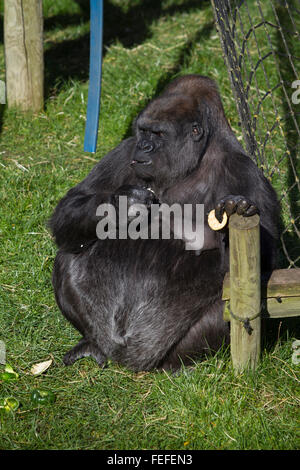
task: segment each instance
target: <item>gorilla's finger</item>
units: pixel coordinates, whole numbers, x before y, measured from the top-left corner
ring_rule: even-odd
[[[249,217],[256,214],[259,214],[259,210],[258,209],[255,205],[251,204],[249,208],[245,211],[243,215],[246,217]]]
[[[245,199],[240,199],[237,204],[236,211],[238,215],[243,215],[249,207],[251,204],[250,202]]]
[[[215,216],[220,223],[222,222],[224,210],[225,201],[223,200],[221,200],[216,204],[215,209]]]
[[[225,210],[228,216],[231,216],[236,210],[237,204],[235,198],[230,198],[232,199],[227,199],[225,203]]]

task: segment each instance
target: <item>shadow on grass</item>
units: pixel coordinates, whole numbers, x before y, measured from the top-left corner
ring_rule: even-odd
[[[289,318],[280,318],[276,319],[272,318],[262,319],[262,351],[265,350],[271,352],[276,346],[280,341],[286,341],[290,339],[295,338],[295,339],[300,337],[300,326],[299,317],[291,317]]]
[[[105,47],[118,40],[127,48],[134,47],[142,43],[151,36],[150,28],[153,22],[166,15],[171,16],[176,13],[187,12],[192,9],[207,8],[209,1],[187,0],[181,5],[174,5],[163,9],[161,3],[150,0],[145,0],[131,7],[125,12],[120,7],[107,0],[104,5],[104,13],[103,54],[105,54]],[[72,79],[84,81],[89,79],[89,33],[73,40],[67,40],[51,45],[45,52],[45,98],[57,93],[65,82]],[[79,25],[89,21],[89,10],[87,0],[76,0],[82,10],[78,15],[59,15],[44,19],[44,30],[48,31],[55,28]]]

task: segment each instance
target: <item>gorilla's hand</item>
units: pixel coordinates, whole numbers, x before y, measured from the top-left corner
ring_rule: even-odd
[[[245,217],[248,217],[259,213],[259,211],[255,204],[243,196],[239,195],[228,195],[220,200],[215,207],[215,215],[219,222],[221,222],[223,217],[224,211],[229,216],[236,212],[236,213]]]
[[[154,203],[158,201],[153,191],[144,187],[135,186],[129,185],[122,185],[116,192],[112,197],[112,201],[114,205],[118,204],[120,196],[126,196],[127,200],[128,208],[134,204],[144,204],[148,208]]]
[[[159,202],[156,196],[153,191],[144,187],[135,186],[129,185],[122,185],[116,192],[112,197],[112,203],[118,211],[120,207],[120,196],[127,197],[127,211],[128,219],[134,218],[137,215],[132,215],[131,207],[136,204],[145,206],[148,210],[152,204]]]

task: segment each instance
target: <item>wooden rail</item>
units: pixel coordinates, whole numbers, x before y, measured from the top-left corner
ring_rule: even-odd
[[[260,267],[259,215],[247,218],[235,214],[230,217],[229,224],[230,272],[225,277],[223,285],[224,315],[224,321],[231,321],[231,353],[234,369],[238,372],[248,367],[255,369],[260,357],[261,325],[261,318],[282,318],[296,316],[300,316],[300,269],[291,269],[275,270],[271,273],[260,275]]]

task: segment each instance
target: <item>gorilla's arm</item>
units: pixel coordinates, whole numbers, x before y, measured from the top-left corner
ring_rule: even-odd
[[[231,184],[229,184],[229,190],[233,189],[233,194],[240,194],[246,198],[257,207],[260,218],[260,223],[261,229],[260,233],[261,245],[261,260],[262,270],[268,271],[273,269],[276,261],[276,247],[279,236],[279,232],[278,228],[279,224],[280,206],[275,191],[268,180],[264,177],[263,173],[251,159],[244,155],[239,155],[230,160],[228,169],[231,174]]]
[[[235,154],[227,155],[223,168],[224,176],[224,180],[217,185],[215,200],[215,207],[218,207],[220,199],[226,207],[226,198],[229,203],[229,207],[233,200],[233,206],[235,203],[235,198],[230,195],[238,195],[242,196],[242,203],[245,202],[246,211],[234,209],[246,217],[256,212],[260,215],[260,221],[261,231],[260,236],[261,240],[262,270],[272,270],[275,262],[277,240],[279,235],[278,230],[278,225],[280,208],[276,194],[270,183],[265,177],[263,173],[251,159],[244,154]]]
[[[49,223],[56,242],[59,247],[69,251],[79,251],[80,247],[96,239],[96,225],[99,220],[96,216],[96,209],[101,203],[110,202],[110,197],[118,188],[124,184],[136,183],[136,178],[133,173],[130,165],[135,139],[130,138],[125,140],[113,150],[110,152],[94,167],[86,178],[76,186],[69,190],[67,194],[61,199],[55,210]]]
[[[224,182],[218,185],[219,188],[217,200],[230,195],[242,195],[257,207],[260,218],[261,226],[275,238],[278,238],[278,231],[279,205],[276,194],[270,183],[265,177],[262,172],[252,160],[246,154],[233,154],[227,156],[223,164]],[[247,210],[245,215],[247,216]]]
[[[212,151],[207,152],[197,170],[183,181],[168,189],[161,197],[161,201],[170,204],[176,202],[204,204],[205,216],[213,209],[222,216],[223,212],[240,200],[245,200],[248,204],[246,208],[254,206],[260,217],[261,231],[262,263],[263,269],[268,270],[273,268],[276,243],[278,238],[278,223],[280,208],[274,189],[254,162],[244,152],[237,142],[231,145],[231,141],[225,150],[222,144],[214,147]],[[228,243],[228,237],[224,237],[227,229],[220,232],[214,232],[206,226],[204,250],[220,246],[220,239]],[[232,213],[238,208],[234,207]],[[244,212],[244,216],[249,215]]]

